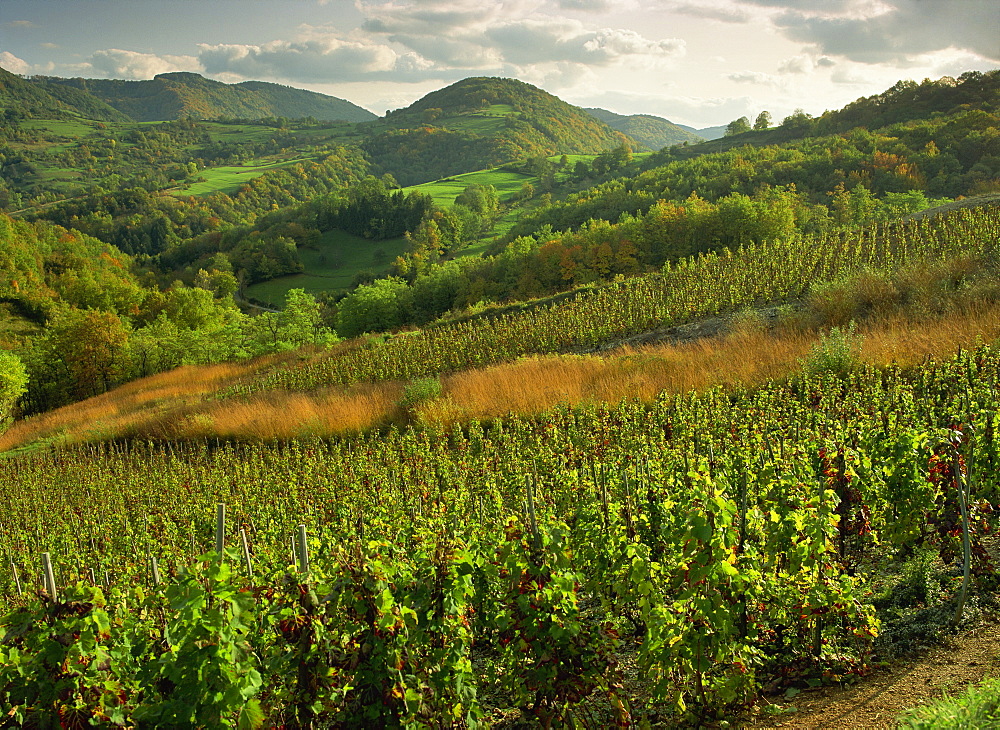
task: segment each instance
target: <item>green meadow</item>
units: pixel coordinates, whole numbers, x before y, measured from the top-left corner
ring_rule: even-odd
[[[504,104],[494,104],[482,110],[448,117],[438,121],[439,125],[449,129],[487,135],[495,133],[503,127],[507,115],[514,112],[514,108],[510,105]]]
[[[338,230],[332,230],[323,234],[313,246],[299,248],[299,255],[305,269],[303,273],[286,276],[252,285],[247,290],[247,296],[258,300],[280,305],[289,289],[300,288],[312,294],[333,290],[350,288],[357,273],[368,269],[380,275],[386,273],[393,260],[404,252],[406,243],[404,238],[373,241]]]
[[[289,160],[272,160],[233,166],[223,166],[207,168],[199,172],[199,178],[205,178],[187,186],[174,190],[175,194],[200,196],[220,192],[229,194],[235,192],[244,184],[250,180],[272,170],[290,166],[305,161],[309,158],[296,158]]]
[[[538,182],[537,177],[521,173],[498,168],[491,170],[483,170],[454,176],[405,188],[404,193],[416,190],[431,196],[437,205],[452,205],[457,197],[469,185],[494,185],[502,202],[508,202],[520,191],[523,184],[528,182],[534,185]]]

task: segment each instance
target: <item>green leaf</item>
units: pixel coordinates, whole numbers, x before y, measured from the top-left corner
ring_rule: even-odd
[[[237,725],[238,730],[254,730],[262,726],[264,722],[264,715],[258,699],[249,699],[241,709],[238,720]]]

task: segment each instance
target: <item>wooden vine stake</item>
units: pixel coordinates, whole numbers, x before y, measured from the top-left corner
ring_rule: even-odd
[[[298,526],[298,546],[299,568],[299,572],[305,574],[309,572],[309,560],[307,540],[306,527],[303,523]]]
[[[161,582],[161,578],[158,566],[158,562],[156,557],[152,555],[151,560],[151,573],[152,581],[154,586],[159,586]]]
[[[18,596],[23,595],[23,589],[18,573],[16,565],[13,559],[14,558],[10,558],[10,563],[11,569],[15,584]]]
[[[814,620],[813,651],[814,656],[818,658],[822,653],[822,645],[823,619],[822,615],[816,615]],[[825,489],[825,483],[821,478],[819,485],[817,497],[821,518],[825,519],[824,501]],[[816,569],[817,583],[822,583],[823,568],[822,559],[817,562]],[[826,531],[824,526],[823,532],[824,544],[826,541]]]
[[[226,508],[225,503],[217,503],[217,510],[216,539],[215,546],[218,562],[222,562],[224,556],[225,534],[225,530]]]
[[[538,532],[536,515],[534,497],[535,484],[532,476],[529,474],[526,480],[527,492],[527,503],[529,515],[529,524],[532,537],[532,545],[536,550],[538,546]]]
[[[42,559],[43,576],[45,587],[53,602],[57,602],[58,598],[53,570],[49,552],[42,552]]]
[[[245,567],[248,577],[252,577],[253,573],[251,557],[246,533],[244,528],[240,528],[240,535]]]
[[[961,466],[956,452],[953,464],[954,483],[959,493],[959,505],[961,513],[962,525],[963,559],[963,577],[955,613],[952,623],[956,626],[961,621],[967,596],[971,567],[971,543],[969,517],[965,480],[961,472]]]

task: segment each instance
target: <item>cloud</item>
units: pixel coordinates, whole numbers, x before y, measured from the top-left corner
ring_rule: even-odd
[[[0,53],[0,67],[14,74],[21,75],[28,74],[32,66],[22,59],[6,51]]]
[[[639,6],[638,0],[558,0],[558,7],[564,10],[589,12],[594,13],[604,13],[619,12],[636,8]]]
[[[39,44],[41,48],[50,49],[55,49],[60,48],[60,45],[52,42],[43,42]]]
[[[746,23],[754,18],[754,11],[745,7],[726,0],[722,2],[691,2],[682,0],[678,2],[671,2],[667,4],[667,8],[674,12],[694,17],[730,23]]]
[[[387,3],[358,4],[366,18],[361,28],[367,33],[384,37],[388,43],[404,47],[444,69],[463,69],[472,72],[515,66],[528,73],[530,65],[573,63],[600,66],[631,62],[647,67],[684,55],[685,43],[678,39],[649,39],[632,30],[615,28],[598,28],[569,17],[559,17],[538,12],[538,2],[529,0],[469,0],[401,2],[395,0]],[[633,0],[561,0],[561,7],[598,12],[631,7]],[[571,71],[563,65],[559,72],[548,66],[537,73],[568,77],[582,75],[582,70]]]
[[[19,28],[35,28],[39,26],[31,21],[27,20],[13,20],[3,24],[10,27]]]
[[[87,65],[91,70],[107,77],[133,80],[152,79],[156,74],[181,71],[194,72],[202,71],[197,58],[190,56],[159,55],[112,48],[96,51],[87,60]]]
[[[772,22],[790,39],[814,45],[820,52],[868,64],[887,63],[905,66],[916,56],[951,49],[962,49],[993,61],[1000,61],[1000,4],[995,0],[740,0],[745,3],[777,11]]]
[[[301,41],[276,41],[261,45],[237,44],[200,45],[198,59],[208,74],[232,73],[247,78],[282,78],[308,82],[352,81],[362,77],[381,74],[397,73],[402,77],[428,68],[429,64],[414,53],[399,55],[387,45],[327,36]]]
[[[775,86],[780,85],[780,79],[770,74],[753,71],[740,71],[727,74],[727,78],[737,83],[743,83]]]
[[[496,53],[506,62],[517,64],[552,62],[572,62],[596,66],[606,66],[629,58],[651,62],[673,59],[683,55],[686,49],[683,41],[678,39],[650,40],[631,30],[606,28],[597,30],[588,30],[580,23],[566,19],[549,18],[545,19],[526,19],[503,24],[487,31],[486,36]]]
[[[366,17],[361,28],[371,33],[446,37],[455,32],[460,32],[464,29],[488,26],[510,16],[519,3],[510,3],[511,8],[496,0],[454,0],[450,2],[435,0],[420,0],[416,2],[399,2],[395,1],[372,3],[359,2],[358,7]]]

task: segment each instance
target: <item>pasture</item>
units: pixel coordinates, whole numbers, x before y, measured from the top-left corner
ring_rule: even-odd
[[[323,233],[314,246],[299,248],[299,255],[304,267],[304,273],[285,276],[252,285],[247,289],[247,297],[281,306],[287,292],[295,287],[315,295],[326,291],[350,288],[357,273],[368,269],[380,275],[386,273],[393,260],[405,251],[405,239],[401,238],[373,241],[338,230]]]

